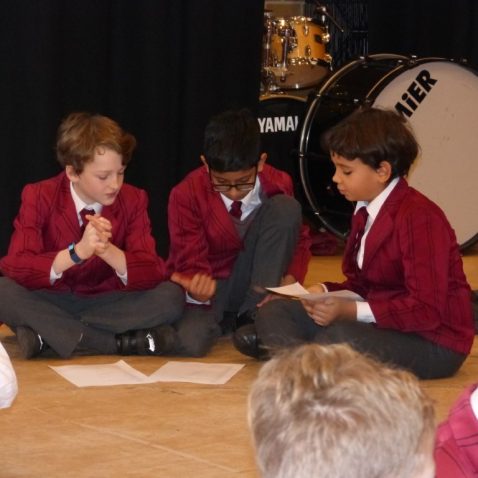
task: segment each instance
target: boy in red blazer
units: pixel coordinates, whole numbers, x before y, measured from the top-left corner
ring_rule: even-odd
[[[170,238],[170,255],[168,261],[170,271],[176,271],[171,278],[184,286],[187,304],[184,316],[175,326],[178,339],[177,354],[200,356],[206,353],[219,335],[242,323],[253,321],[257,304],[267,300],[264,287],[303,281],[310,257],[310,242],[308,228],[302,224],[301,206],[293,196],[292,180],[287,174],[265,164],[267,155],[260,150],[260,133],[257,120],[250,111],[245,109],[237,111],[227,111],[211,119],[205,130],[204,153],[201,157],[202,166],[192,172],[171,191],[168,210]]]
[[[147,196],[145,191],[123,183],[125,170],[136,144],[136,139],[107,117],[85,113],[71,113],[59,126],[57,141],[57,159],[65,170],[55,177],[25,186],[20,209],[14,223],[14,230],[7,255],[1,259],[0,295],[2,303],[0,319],[15,331],[24,358],[34,357],[48,346],[64,358],[69,357],[77,348],[100,354],[160,354],[168,352],[173,335],[170,324],[181,316],[184,302],[181,287],[166,280],[165,263],[157,256],[147,211]]]
[[[466,280],[455,235],[444,214],[438,206],[408,185],[404,178],[418,153],[419,147],[405,120],[395,112],[370,108],[357,111],[327,132],[323,140],[324,151],[329,151],[336,170],[333,179],[341,193],[351,201],[357,201],[356,212],[352,220],[352,231],[347,242],[343,260],[343,270],[346,280],[342,283],[325,282],[309,289],[315,292],[350,290],[362,297],[360,301],[328,296],[324,300],[306,301],[275,300],[263,306],[256,317],[256,329],[249,327],[238,332],[235,337],[236,346],[247,355],[260,356],[265,354],[261,344],[267,348],[283,347],[303,342],[336,343],[345,341],[361,352],[368,353],[383,361],[409,369],[422,378],[435,378],[451,376],[458,370],[470,351],[474,336],[470,288]],[[359,230],[359,218],[364,218],[364,231]]]

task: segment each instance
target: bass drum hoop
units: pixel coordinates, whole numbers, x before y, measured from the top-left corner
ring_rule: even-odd
[[[369,55],[350,62],[346,64],[332,75],[324,82],[311,102],[304,119],[299,141],[299,172],[304,194],[315,217],[323,227],[341,239],[346,240],[350,231],[342,231],[336,228],[328,219],[312,194],[311,183],[307,167],[309,138],[313,123],[318,109],[331,86],[350,71],[355,69],[357,65],[386,60],[398,62],[392,69],[386,73],[375,83],[369,86],[369,90],[362,99],[354,98],[355,108],[365,105],[372,105],[379,94],[390,82],[406,69],[422,63],[439,62],[451,62],[445,57],[427,57],[419,58],[395,54],[382,53]],[[478,242],[478,232],[470,238],[459,245],[461,251]]]

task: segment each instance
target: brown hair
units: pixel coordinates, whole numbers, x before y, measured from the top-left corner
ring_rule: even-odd
[[[374,169],[378,169],[382,161],[390,162],[392,169],[391,179],[400,176],[406,176],[419,151],[419,146],[409,124],[406,119],[395,111],[375,108],[365,107],[356,111],[326,132],[321,139],[321,145],[324,151],[339,155],[350,160],[359,159]]]
[[[111,149],[122,156],[122,164],[126,165],[130,160],[137,141],[133,135],[124,131],[116,122],[105,116],[83,112],[76,112],[70,114],[63,120],[58,129],[57,136],[56,152],[58,162],[64,167],[70,164],[78,175],[82,172],[85,164],[93,160],[94,154],[102,149]]]
[[[418,379],[407,371],[392,368],[358,353],[346,344],[324,346],[316,344],[309,344],[278,354],[262,367],[249,395],[249,422],[252,432],[258,464],[264,478],[320,477],[329,478],[376,478],[380,477],[411,478],[433,466],[434,410],[432,402],[420,387]]]

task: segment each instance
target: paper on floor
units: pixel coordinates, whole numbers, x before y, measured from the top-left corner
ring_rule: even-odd
[[[224,384],[242,368],[245,364],[215,364],[191,362],[168,362],[151,375],[147,376],[127,364],[123,359],[113,364],[83,365],[49,366],[51,369],[78,387],[101,386],[144,384],[160,382],[187,382],[205,384]]]
[[[241,369],[244,367],[244,364],[219,364],[207,363],[185,362],[179,362],[169,361],[150,376],[155,381],[168,382],[166,381],[175,382],[173,381],[209,384],[224,384]]]

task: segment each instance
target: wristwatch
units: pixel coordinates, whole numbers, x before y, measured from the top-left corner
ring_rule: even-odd
[[[84,262],[77,254],[75,250],[75,242],[73,242],[68,246],[68,250],[70,255],[71,260],[76,264],[80,264],[83,262]]]

